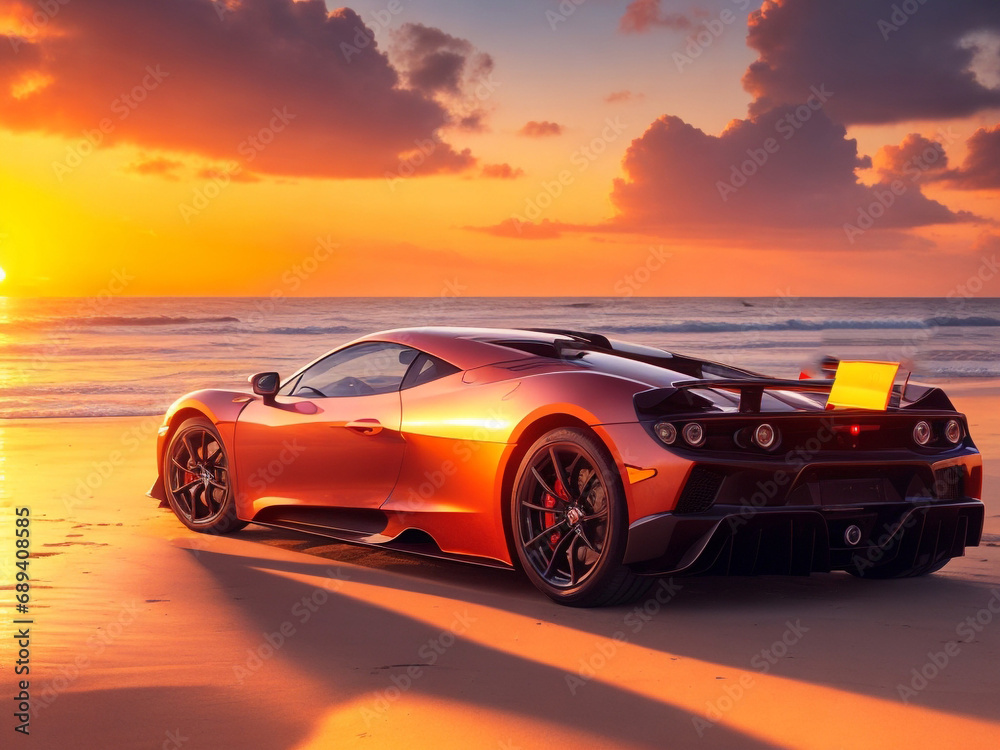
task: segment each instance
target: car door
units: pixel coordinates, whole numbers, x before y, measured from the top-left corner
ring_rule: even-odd
[[[364,342],[337,351],[309,366],[285,384],[272,404],[256,399],[240,413],[235,432],[235,460],[242,507],[252,507],[254,512],[271,505],[287,504],[377,509],[389,496],[399,474],[405,444],[400,433],[400,383],[417,352],[411,348],[387,342]]]

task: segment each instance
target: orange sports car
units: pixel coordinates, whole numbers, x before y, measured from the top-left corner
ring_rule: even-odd
[[[550,329],[412,328],[367,335],[324,355],[283,380],[273,371],[252,376],[250,391],[203,390],[181,397],[166,413],[157,443],[159,473],[150,494],[169,505],[186,527],[208,533],[236,532],[249,522],[325,535],[345,541],[500,567],[520,567],[541,591],[563,605],[594,606],[625,602],[644,593],[657,576],[701,574],[798,574],[839,569],[867,579],[929,574],[980,541],[983,520],[981,460],[964,418],[937,387],[888,383],[885,408],[829,408],[835,380],[779,380],[704,360],[582,332]]]

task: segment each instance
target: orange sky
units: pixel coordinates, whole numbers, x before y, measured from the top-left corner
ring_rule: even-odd
[[[146,0],[90,0],[47,15],[25,0],[0,0],[0,264],[7,275],[0,292],[13,296],[134,295],[778,295],[947,295],[983,268],[995,250],[1000,146],[991,135],[1000,118],[995,40],[1000,20],[959,2],[945,25],[927,7],[883,41],[874,16],[845,28],[861,40],[854,54],[871,56],[870,77],[885,77],[884,92],[809,51],[808,30],[827,11],[807,0],[770,3],[747,24],[760,2],[585,2],[563,17],[557,3],[513,3],[363,2],[329,15],[319,1],[243,0],[215,10],[211,0],[159,4]],[[928,42],[970,50],[962,68],[911,93],[887,65],[922,74],[909,51]],[[869,229],[853,238],[845,228],[896,179],[901,193]],[[729,198],[720,198],[719,185],[773,137],[775,150]],[[927,143],[947,157],[914,173],[912,160]],[[829,103],[812,100],[807,80],[832,81]],[[911,132],[926,137],[893,161],[881,148],[901,145]],[[786,142],[778,115],[792,117],[796,128]],[[849,0],[842,16],[867,12],[860,0]],[[805,37],[798,50],[781,36]]]

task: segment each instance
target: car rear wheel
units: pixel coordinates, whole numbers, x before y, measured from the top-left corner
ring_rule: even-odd
[[[582,607],[614,605],[630,601],[647,592],[653,579],[638,576],[622,564],[627,536],[627,513],[624,489],[613,459],[605,447],[589,433],[575,428],[560,428],[551,431],[534,443],[524,456],[516,478],[511,499],[511,524],[518,557],[527,575],[537,588],[558,603]]]
[[[221,438],[214,425],[206,418],[196,417],[184,421],[173,434],[163,455],[163,474],[168,503],[175,514],[189,529],[205,533],[222,534],[234,532],[247,525],[236,516],[234,492],[231,485],[228,456]]]

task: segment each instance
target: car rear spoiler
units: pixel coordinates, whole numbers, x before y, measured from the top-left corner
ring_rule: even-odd
[[[657,388],[637,393],[633,399],[638,412],[656,412],[669,403],[680,406],[697,406],[699,401],[707,403],[707,400],[697,397],[692,398],[689,391],[702,389],[738,392],[740,396],[738,411],[742,413],[760,413],[763,393],[767,390],[774,390],[798,392],[829,393],[833,384],[833,380],[790,380],[766,378],[747,378],[745,379],[717,379],[682,381],[665,388]]]
[[[691,408],[696,409],[713,405],[709,400],[691,392],[699,390],[721,390],[739,393],[740,399],[738,409],[739,413],[760,413],[763,393],[768,390],[807,393],[829,393],[835,381],[827,379],[806,379],[800,380],[761,378],[735,378],[680,381],[669,387],[651,389],[634,394],[634,403],[638,413],[653,414],[659,413],[670,407],[677,409]],[[913,383],[894,386],[890,408],[954,411],[954,406],[941,388]]]

